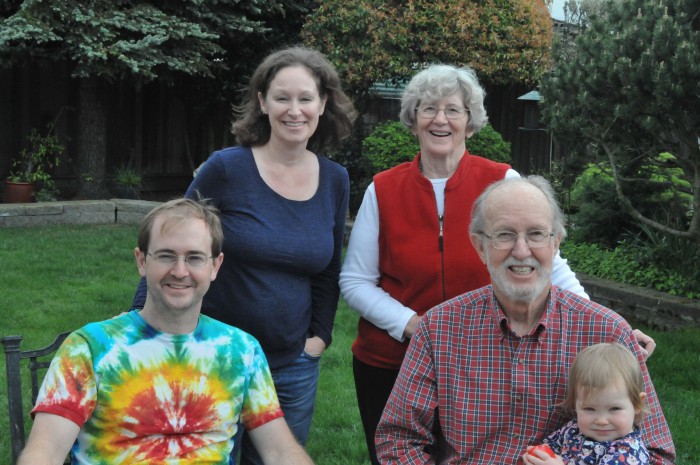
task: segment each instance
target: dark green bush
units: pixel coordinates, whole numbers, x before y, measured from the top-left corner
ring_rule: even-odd
[[[419,149],[419,145],[414,135],[401,123],[397,121],[386,121],[375,126],[369,136],[365,138],[362,144],[363,152],[362,157],[368,161],[372,172],[375,174],[393,167],[401,163],[412,160],[417,154]]]
[[[466,141],[466,145],[468,150],[471,154],[476,155],[495,161],[510,164],[511,162],[511,144],[503,139],[501,135],[491,127],[488,123],[481,131]]]
[[[577,178],[570,192],[569,204],[572,214],[570,218],[569,236],[575,241],[601,244],[608,248],[614,248],[627,230],[633,227],[634,223],[632,219],[623,208],[617,196],[613,179],[608,168],[596,164],[589,164],[582,174]]]
[[[374,174],[396,166],[401,163],[412,160],[419,150],[419,145],[414,135],[401,123],[397,121],[389,121],[378,124],[363,142],[363,158],[367,160]],[[488,124],[481,131],[466,142],[469,153],[500,162],[510,163],[511,157],[511,146]]]
[[[571,214],[570,235],[575,241],[582,242],[598,243],[613,249],[621,241],[635,237],[641,233],[643,228],[624,209],[618,197],[610,168],[604,163],[590,163],[576,179],[570,193],[568,206]],[[670,188],[673,184],[683,186],[688,184],[677,177],[677,171],[666,169],[658,165],[626,166],[621,175],[634,182],[625,183],[624,192],[634,206],[645,216],[666,224],[676,223],[680,229],[685,229],[690,205],[688,198],[678,194],[678,189]],[[660,154],[658,159],[660,163],[665,157],[673,157],[669,154]]]

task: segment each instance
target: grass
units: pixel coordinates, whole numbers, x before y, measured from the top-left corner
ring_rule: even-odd
[[[91,321],[107,319],[129,308],[139,277],[133,256],[137,235],[135,226],[79,226],[75,227],[56,227],[9,229],[0,228],[0,261],[2,268],[0,275],[0,308],[3,312],[1,335],[23,335],[22,349],[42,348],[52,342],[56,334],[79,327]],[[10,457],[5,364],[3,356],[0,367],[0,463],[11,464]],[[29,408],[29,380],[23,380],[25,410]]]
[[[136,226],[58,226],[54,227],[23,229],[0,229],[0,262],[2,266],[0,277],[0,304],[3,314],[0,336],[15,334],[24,335],[23,348],[36,348],[50,343],[57,333],[78,327],[88,322],[111,317],[129,308],[139,278],[133,256],[136,239]],[[307,450],[316,463],[327,465],[363,465],[367,463],[366,449],[355,398],[350,347],[356,331],[357,315],[341,300],[337,316],[333,343],[322,359],[320,384],[315,415]],[[659,348],[649,362],[649,368],[673,434],[678,454],[678,465],[692,465],[700,454],[700,424],[697,420],[700,416],[700,328],[664,333],[645,328],[656,340]],[[3,357],[0,366],[0,463],[10,463],[6,389],[4,362]],[[29,409],[29,395],[25,394],[26,408]]]

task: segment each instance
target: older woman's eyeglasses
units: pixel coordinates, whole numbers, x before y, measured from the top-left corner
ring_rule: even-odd
[[[443,111],[447,119],[460,119],[469,114],[469,110],[466,108],[454,105],[449,106],[442,108],[430,105],[423,106],[420,106],[415,109],[417,115],[422,118],[429,119],[435,118],[440,111]]]
[[[508,231],[497,231],[490,235],[482,232],[481,234],[490,240],[492,246],[496,249],[512,249],[515,245],[519,237],[524,237],[526,242],[531,249],[543,248],[549,244],[554,234],[552,232],[541,230],[533,230],[523,234],[520,234]]]

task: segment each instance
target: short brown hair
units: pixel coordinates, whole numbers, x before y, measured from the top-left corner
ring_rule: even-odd
[[[156,218],[162,215],[168,217],[163,223],[162,227],[176,223],[192,219],[200,219],[204,221],[211,235],[212,241],[211,257],[218,257],[222,250],[223,242],[223,234],[218,210],[204,200],[198,201],[186,198],[178,198],[159,205],[150,211],[141,222],[138,234],[138,248],[143,254],[148,253],[152,229],[155,222]]]
[[[323,54],[315,50],[301,46],[293,46],[275,52],[267,56],[255,71],[250,81],[245,100],[235,111],[239,118],[233,123],[232,130],[239,144],[246,146],[264,145],[270,138],[271,128],[267,114],[263,114],[259,107],[258,93],[266,96],[271,82],[280,70],[289,67],[303,66],[309,70],[316,82],[320,96],[327,97],[324,112],[320,117],[318,126],[308,143],[307,149],[313,152],[332,149],[341,141],[351,134],[354,121],[357,115],[352,103],[343,91],[341,81],[335,68]]]
[[[617,382],[622,382],[634,408],[640,412],[635,417],[635,424],[639,424],[647,409],[644,398],[640,395],[644,390],[644,383],[640,364],[635,355],[624,345],[617,343],[601,343],[587,347],[579,353],[571,366],[565,399],[560,405],[570,413],[575,412],[577,395],[589,393],[606,387]]]

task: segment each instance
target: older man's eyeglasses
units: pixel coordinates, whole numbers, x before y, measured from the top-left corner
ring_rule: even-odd
[[[554,235],[552,232],[541,230],[533,230],[523,234],[520,234],[508,231],[497,231],[490,235],[484,233],[480,233],[490,240],[492,246],[496,249],[510,249],[514,247],[519,237],[523,237],[530,248],[535,249],[546,247],[550,243],[551,239]]]
[[[164,252],[154,253],[156,254],[147,253],[147,255],[153,257],[154,260],[159,263],[166,266],[174,266],[180,259],[184,260],[185,264],[192,268],[203,268],[212,256],[207,256],[204,254],[194,253],[182,256]]]
[[[436,117],[440,111],[443,111],[447,119],[460,119],[469,114],[469,110],[463,107],[452,105],[442,108],[430,105],[426,105],[424,106],[420,106],[415,109],[418,116],[427,119],[432,119]]]

